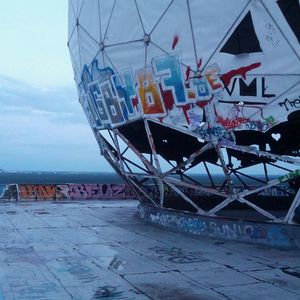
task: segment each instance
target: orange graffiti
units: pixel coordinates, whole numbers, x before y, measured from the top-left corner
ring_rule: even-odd
[[[19,191],[20,199],[27,200],[44,200],[55,199],[56,197],[56,187],[53,185],[19,185]]]
[[[147,69],[145,70],[141,70],[136,73],[136,75],[138,79],[138,92],[141,102],[144,113],[145,114],[164,114],[165,110],[162,102],[158,87],[155,84],[153,80],[153,76],[152,71],[151,69]]]

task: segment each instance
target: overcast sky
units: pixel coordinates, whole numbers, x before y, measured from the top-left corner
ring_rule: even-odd
[[[0,1],[0,30],[1,44],[0,67],[0,158],[0,169],[10,170],[55,171],[106,171],[111,170],[104,158],[99,156],[99,149],[78,102],[67,45],[68,0],[63,0],[11,0],[7,1]]]

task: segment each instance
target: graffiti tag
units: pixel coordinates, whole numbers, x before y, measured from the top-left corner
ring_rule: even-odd
[[[72,199],[76,200],[85,199],[125,199],[125,184],[118,185],[110,184],[66,184],[57,186],[58,190],[58,197],[61,198]]]
[[[292,100],[290,100],[286,98],[284,102],[279,102],[279,106],[284,107],[288,112],[291,109],[295,109],[300,108],[300,95],[299,98]]]
[[[300,176],[300,169],[298,169],[294,171],[287,174],[283,176],[279,177],[279,181],[282,182],[286,181],[287,180],[291,180],[296,178]]]

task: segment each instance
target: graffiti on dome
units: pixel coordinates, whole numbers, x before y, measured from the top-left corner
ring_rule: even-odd
[[[113,128],[144,117],[157,118],[160,122],[193,131],[201,137],[212,138],[216,132],[216,138],[225,137],[218,131],[245,130],[266,131],[280,122],[271,114],[264,112],[264,105],[275,98],[276,94],[270,90],[267,77],[259,76],[248,78],[248,72],[261,68],[261,63],[257,62],[231,70],[223,74],[219,66],[215,63],[208,66],[200,73],[183,64],[181,60],[181,53],[175,53],[153,58],[151,62],[151,66],[133,71],[128,69],[116,72],[110,67],[100,68],[97,59],[93,60],[89,67],[85,66],[83,70],[79,86],[80,94],[80,102],[92,127],[98,129],[104,129]],[[298,98],[292,101],[287,100],[277,103],[288,111],[292,108],[298,108]],[[205,125],[207,113],[213,119],[209,121],[215,129]],[[263,102],[257,102],[258,97]],[[233,98],[237,100],[230,101]]]
[[[205,69],[202,75],[189,76],[187,82],[183,75],[183,66],[180,60],[180,54],[175,54],[158,57],[153,59],[151,67],[144,69],[136,70],[134,74],[131,70],[127,70],[117,73],[112,68],[108,67],[101,69],[98,65],[98,61],[94,60],[89,68],[85,67],[82,74],[80,87],[81,91],[80,101],[92,126],[98,129],[103,129],[117,126],[125,123],[130,120],[140,118],[142,115],[166,118],[173,113],[184,116],[185,122],[190,123],[188,111],[194,106],[202,109],[205,102],[210,101],[213,94],[223,89],[223,83],[219,76],[220,70],[216,63]]]

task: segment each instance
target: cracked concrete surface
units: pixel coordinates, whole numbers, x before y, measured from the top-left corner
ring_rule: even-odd
[[[65,203],[56,202],[4,203],[0,205],[0,299],[163,299],[300,299],[300,250],[281,250],[268,247],[196,237],[167,231],[146,223],[137,216],[137,201],[86,201]]]

